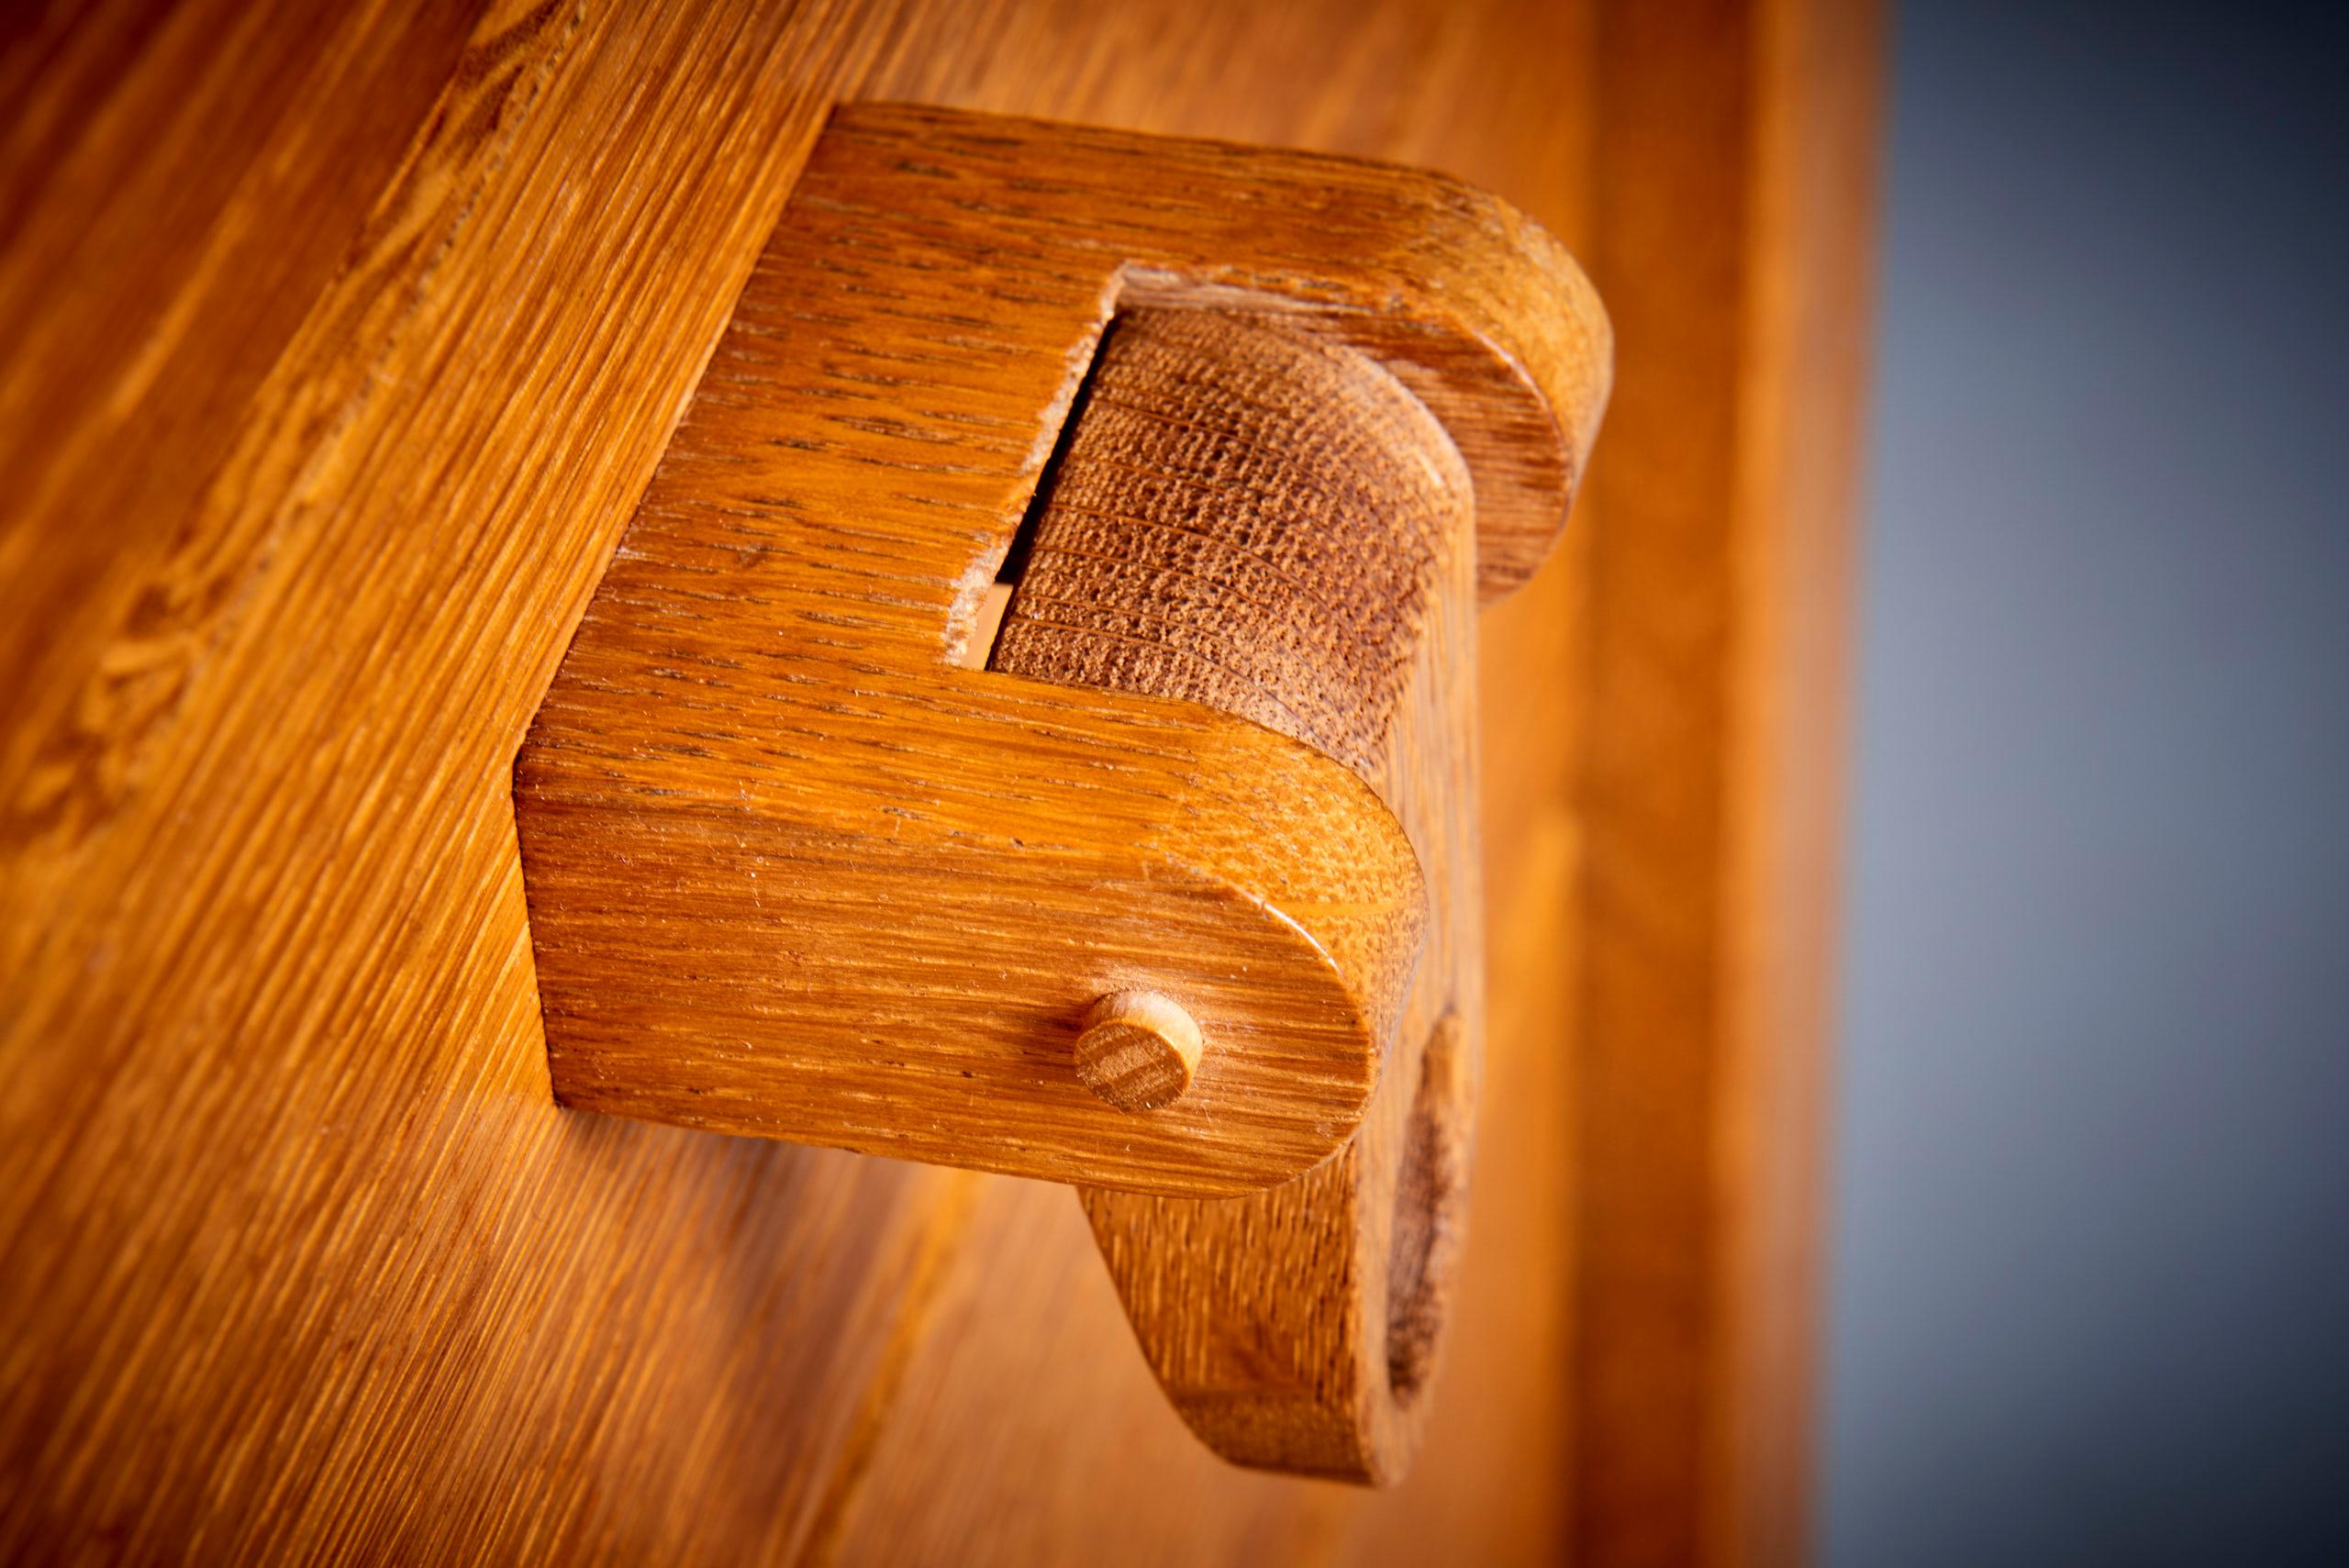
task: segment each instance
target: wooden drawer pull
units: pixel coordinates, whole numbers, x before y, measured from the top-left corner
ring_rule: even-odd
[[[517,760],[516,808],[554,1091],[570,1106],[1074,1184],[1147,1356],[1186,1420],[1239,1462],[1375,1482],[1401,1473],[1425,1415],[1463,1215],[1482,1021],[1475,699],[1476,610],[1533,569],[1560,527],[1606,397],[1608,328],[1586,283],[1556,242],[1493,199],[1431,176],[1353,162],[919,109],[862,107],[836,115],[740,303]],[[998,628],[980,613],[997,579],[1013,586]]]

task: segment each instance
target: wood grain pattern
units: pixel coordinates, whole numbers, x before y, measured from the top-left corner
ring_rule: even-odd
[[[1711,1],[1622,9],[1601,41],[1609,99],[1599,167],[1602,232],[1595,255],[1626,345],[1620,395],[1641,410],[1591,497],[1599,517],[1590,590],[1592,743],[1585,788],[1591,862],[1578,907],[1589,947],[1578,1044],[1581,1257],[1575,1426],[1614,1440],[1578,1449],[1576,1551],[1598,1561],[1796,1562],[1803,1555],[1827,1021],[1834,901],[1845,607],[1866,313],[1876,12],[1866,4],[1736,6]],[[1692,236],[1684,216],[1692,206],[1736,217]]]
[[[564,1121],[550,1105],[511,826],[511,752],[817,128],[812,83],[856,68],[843,16],[519,7],[489,11],[403,122],[376,61],[227,158],[213,232],[277,243],[336,212],[269,177],[334,150],[311,140],[341,105],[379,179],[319,247],[291,329],[255,384],[216,383],[215,300],[255,309],[272,271],[159,242],[124,305],[200,328],[188,361],[154,382],[158,418],[205,425],[209,468],[156,478],[167,500],[103,518],[105,596],[11,573],[3,624],[42,628],[46,728],[12,729],[6,942],[6,1095],[0,1096],[1,1557],[227,1561],[336,1552],[419,1561],[527,1551],[560,1555],[782,1551],[799,1529],[940,1220],[917,1173],[822,1165]],[[83,135],[181,99],[187,72],[150,53]],[[155,35],[240,81],[239,31],[189,13]],[[207,155],[203,136],[93,150],[100,172]],[[337,59],[334,28],[258,28],[303,69]],[[11,539],[71,535],[72,517],[12,491]],[[112,195],[104,174],[51,187],[61,228]],[[77,758],[66,811],[32,756]],[[12,250],[10,266],[38,272],[54,256]],[[662,1345],[657,1377],[629,1349]]]
[[[1052,617],[1024,580],[989,673],[962,667],[982,589],[997,573],[1111,312],[1132,312],[1134,354],[1181,321],[1244,302],[1307,336],[1264,335],[1290,375],[1354,361],[1380,366],[1395,408],[1445,432],[1442,472],[1423,441],[1383,482],[1399,496],[1442,484],[1478,501],[1441,513],[1494,593],[1555,533],[1606,394],[1605,317],[1564,250],[1497,203],[1430,176],[1339,161],[921,109],[864,106],[834,117],[586,617],[517,763],[517,809],[555,1091],[571,1106],[1020,1174],[1170,1194],[1230,1195],[1283,1182],[1329,1157],[1363,1117],[1419,956],[1429,893],[1404,828],[1359,776],[1384,752],[1436,546],[1411,535],[1376,551],[1339,526],[1330,473],[1290,508],[1331,525],[1292,531],[1233,582],[1243,600],[1284,573],[1353,618],[1284,612],[1222,643],[1230,681],[1189,680],[1171,703],[1142,654],[1200,673],[1202,647],[1123,638],[1114,661],[1070,642],[1115,606],[1072,523],[1110,464],[1077,463],[1048,508],[1036,546],[1061,595]],[[1217,1044],[1187,1094],[1142,1119],[1099,1100],[1069,1067],[1077,1025],[1100,995],[1138,987],[1176,995]],[[1229,650],[1254,641],[1261,671],[1295,663],[1295,686],[1250,680]],[[1370,423],[1343,435],[1348,458],[1368,468],[1384,447]],[[1170,534],[1145,564],[1179,569],[1186,559]],[[1233,365],[1235,395],[1280,378]],[[1003,678],[1049,668],[1085,688]]]
[[[356,5],[322,17],[311,6],[228,2],[159,11],[134,2],[52,13],[6,51],[0,90],[14,132],[0,176],[0,340],[12,366],[0,393],[0,470],[12,476],[8,527],[0,528],[0,573],[43,613],[0,617],[0,826],[9,840],[91,831],[124,790],[122,754],[141,729],[169,720],[222,590],[195,550],[166,584],[140,584],[124,566],[184,528],[222,464],[237,418],[324,287],[396,171],[409,136],[456,70],[479,4]],[[206,157],[179,161],[141,154],[202,140]],[[104,115],[82,117],[89,94],[119,86]]]
[[[1397,814],[1434,894],[1434,920],[1366,1122],[1336,1156],[1299,1178],[1244,1198],[1206,1203],[1088,1189],[1085,1206],[1146,1356],[1186,1422],[1216,1451],[1244,1464],[1384,1484],[1402,1477],[1422,1429],[1462,1227],[1483,1010],[1475,810],[1475,499],[1449,434],[1393,375],[1355,350],[1301,332],[1294,318],[1145,308],[1113,322],[1069,427],[990,667],[1059,682],[1174,697],[1247,716],[1347,762]]]
[[[1152,1111],[1182,1097],[1194,1082],[1206,1044],[1196,1021],[1179,1004],[1157,992],[1129,990],[1106,995],[1083,1018],[1071,1056],[1077,1074],[1096,1095],[1130,1114]]]
[[[1805,1182],[1801,1126],[1819,1029],[1803,1016],[1823,933],[1833,682],[1865,234],[1871,6],[1820,0],[1694,8],[1604,0],[888,5],[391,7],[107,1],[28,17],[0,49],[0,295],[17,302],[0,375],[11,484],[0,500],[0,637],[34,656],[0,684],[11,817],[0,895],[0,1557],[41,1559],[999,1562],[1793,1561],[1799,1532]],[[1413,1475],[1377,1495],[1232,1470],[1183,1429],[1143,1365],[1082,1214],[1058,1188],[597,1118],[551,1107],[507,800],[511,754],[833,97],[896,97],[1421,163],[1497,190],[1592,260],[1622,335],[1607,445],[1559,558],[1482,620],[1490,1059],[1447,1364]],[[1642,826],[1685,776],[1729,771],[1737,894],[1717,906],[1723,946],[1661,940],[1654,916],[1724,870]],[[1590,1139],[1599,1106],[1647,1106],[1676,1082],[1684,1038],[1728,1067],[1701,1078],[1720,1138]],[[1734,950],[1733,1006],[1696,1014],[1631,1004],[1698,986]],[[1697,1184],[1742,1220],[1690,1227],[1637,1193]],[[1720,582],[1722,636],[1687,641],[1694,584]],[[1724,485],[1713,399],[1730,386],[1739,474]],[[1668,1398],[1675,1359],[1694,1357],[1711,1392]],[[56,321],[55,352],[24,353],[23,320]],[[1626,1266],[1682,1250],[1697,1267]]]

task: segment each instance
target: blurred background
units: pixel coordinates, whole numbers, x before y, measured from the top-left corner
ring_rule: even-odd
[[[1845,937],[1820,1550],[1831,1564],[2349,1562],[2349,322],[2341,269],[2349,227],[2348,28],[2339,7],[1988,5],[1911,0],[1895,9]]]

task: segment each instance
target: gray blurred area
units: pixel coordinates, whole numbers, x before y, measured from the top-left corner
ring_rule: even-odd
[[[2349,29],[2342,7],[1996,6],[1920,0],[1897,13],[1847,900],[1819,1554],[1838,1566],[2349,1562]]]

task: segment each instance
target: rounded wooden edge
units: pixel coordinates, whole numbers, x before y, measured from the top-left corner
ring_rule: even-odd
[[[721,792],[693,758],[563,742],[527,744],[517,762],[515,804],[558,1096],[576,1108],[1039,1179],[1192,1198],[1231,1199],[1292,1181],[1341,1151],[1368,1109],[1429,915],[1424,873],[1402,824],[1344,764],[1265,727],[1174,699],[1092,691],[969,671],[942,670],[959,700],[939,722],[963,751],[1002,766],[998,794],[936,796],[928,814],[905,811],[901,798],[819,786],[853,760],[822,753],[787,794],[744,754]],[[888,873],[905,861],[950,850],[957,871],[925,886],[923,921],[967,928],[1001,911],[1006,882],[1043,874],[1039,845],[1053,845],[1052,874],[1079,895],[998,961],[1065,972],[1070,992],[1038,998],[1034,1018],[1008,1018],[994,997],[949,989],[923,1001],[923,1034],[901,1040],[899,1070],[929,1102],[984,1109],[886,1119],[871,1115],[871,1083],[803,1071],[810,1021],[678,972],[661,994],[696,1017],[698,1044],[647,1072],[640,1022],[599,1002],[607,964],[634,939],[613,928],[617,907],[578,896],[619,859],[646,874],[745,901],[730,917],[747,930],[790,920],[796,940],[846,951],[865,944],[873,912],[817,878],[751,881],[725,869],[789,860]],[[1181,997],[1217,1051],[1184,1098],[1141,1118],[1115,1109],[1062,1068],[1064,1094],[1023,1097],[1040,1040],[1057,1038],[1065,1062],[1071,1028],[1106,990],[1152,987]],[[1135,727],[1184,740],[1158,773],[1127,757],[1096,807],[1129,825],[1124,836],[1056,844],[1054,817],[1070,768],[1096,758],[1109,728]],[[1250,952],[1252,980],[1141,941],[1135,909],[1171,899]],[[857,1006],[831,1027],[830,1050],[845,1051],[873,1007],[906,1005],[901,983],[862,965],[838,973]],[[1268,1071],[1290,1075],[1275,1101],[1239,1087]],[[1185,810],[1162,809],[1179,779],[1199,786]],[[1043,743],[1016,753],[996,742],[1015,728]],[[979,1038],[999,1042],[984,1067],[969,1057]],[[746,1064],[774,1085],[743,1096]],[[773,1045],[748,1054],[720,1045],[745,1038]],[[1288,982],[1266,997],[1265,973]]]
[[[1299,270],[1276,222],[1219,234],[1214,253],[1184,255],[1163,237],[1101,247],[1106,283],[1116,277],[1120,303],[1237,308],[1270,308],[1304,314],[1380,361],[1439,416],[1476,477],[1481,599],[1501,598],[1541,566],[1560,536],[1612,390],[1613,328],[1595,287],[1564,244],[1509,202],[1453,175],[1401,164],[1197,139],[1160,137],[915,104],[860,103],[837,106],[825,142],[913,139],[933,145],[967,133],[998,154],[1007,137],[1055,154],[1055,177],[1070,188],[1089,187],[1112,213],[1129,209],[1132,169],[1119,161],[1141,150],[1183,168],[1193,183],[1228,183],[1239,211],[1279,210],[1284,191],[1336,209],[1357,239],[1341,271]]]
[[[1417,1454],[1431,1409],[1465,1229],[1475,1120],[1475,1046],[1459,1012],[1450,1009],[1430,1029],[1399,1140],[1388,1144],[1365,1129],[1333,1160],[1278,1188],[1205,1207],[1092,1188],[1078,1193],[1147,1360],[1185,1424],[1222,1458],[1241,1465],[1386,1487],[1401,1480]],[[1332,1275],[1347,1286],[1304,1297],[1289,1287],[1315,1288],[1289,1273],[1324,1249],[1344,1249]],[[1238,1311],[1219,1283],[1238,1273],[1263,1282]],[[1277,1373],[1234,1381],[1231,1354]]]

